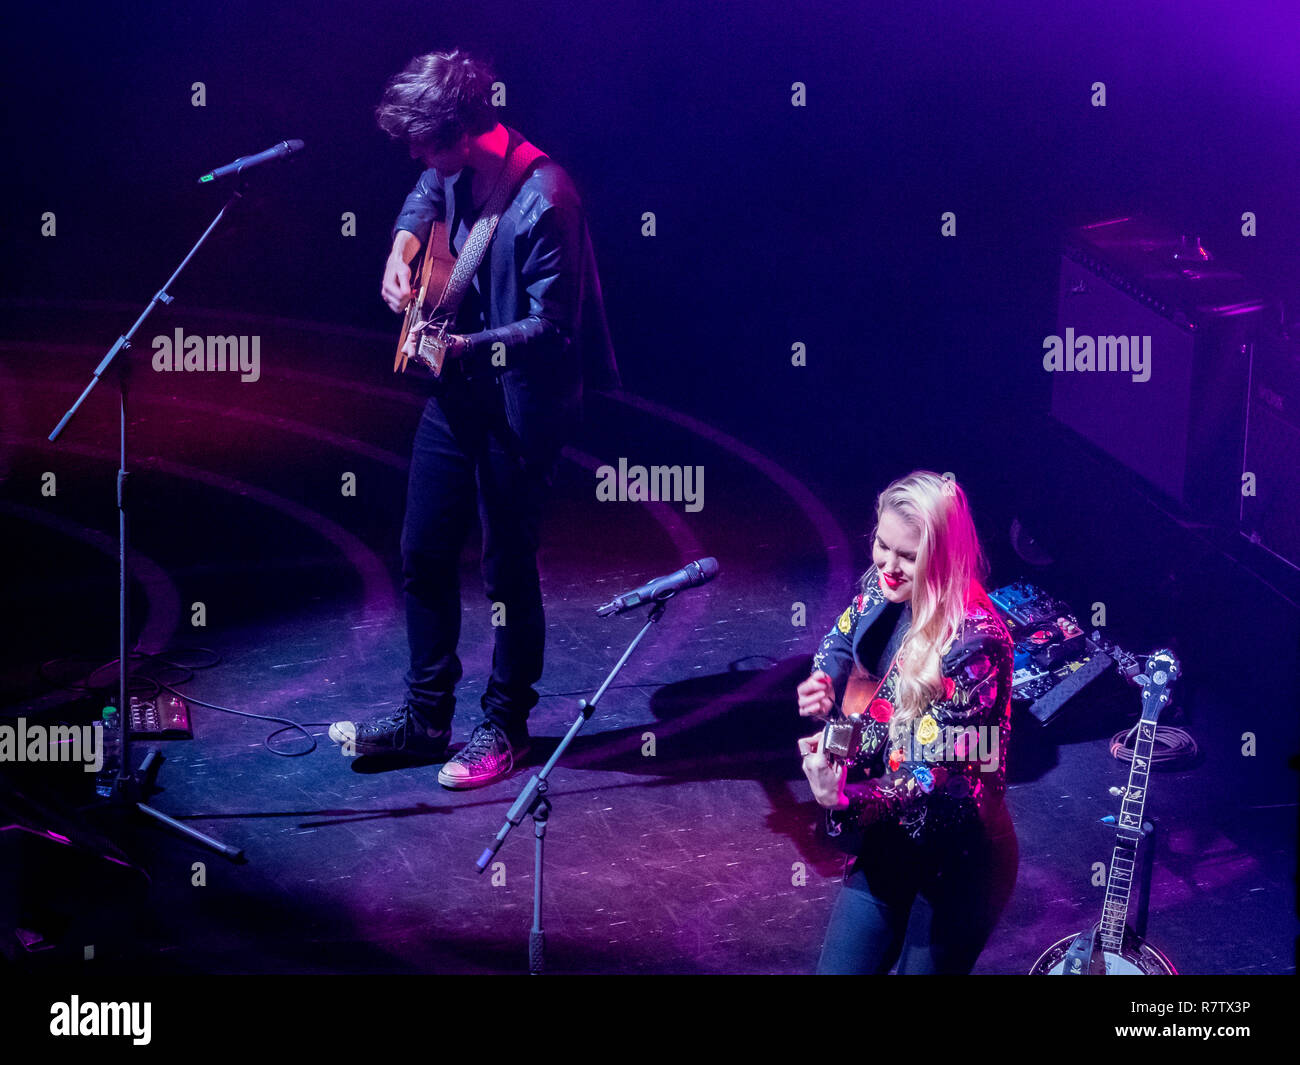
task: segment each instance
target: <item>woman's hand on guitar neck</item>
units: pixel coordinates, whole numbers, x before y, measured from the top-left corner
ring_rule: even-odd
[[[820,670],[816,670],[797,687],[799,716],[818,718],[823,720],[829,716],[834,706],[834,696],[832,680],[829,675]]]

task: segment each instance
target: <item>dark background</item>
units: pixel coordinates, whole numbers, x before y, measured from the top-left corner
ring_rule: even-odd
[[[29,6],[7,18],[4,69],[11,184],[3,200],[12,294],[142,301],[207,222],[220,193],[193,184],[199,173],[292,136],[308,147],[289,164],[256,174],[255,199],[178,287],[179,300],[390,330],[393,319],[376,294],[392,220],[418,169],[374,124],[372,112],[385,80],[416,53],[457,44],[489,55],[508,90],[504,117],[570,169],[585,198],[626,383],[752,434],[772,424],[813,450],[807,419],[874,419],[945,446],[966,438],[970,416],[1007,421],[1022,403],[1041,408],[1049,381],[1038,363],[1052,319],[1060,235],[1067,226],[1139,210],[1191,232],[1282,296],[1294,296],[1299,263],[1295,185],[1300,108],[1296,19],[1285,4],[1024,4],[660,4],[326,4],[305,8],[239,2],[216,4]],[[40,238],[39,213],[57,212],[60,239]],[[1257,213],[1260,235],[1247,241],[1239,233],[1242,211]],[[810,366],[792,372],[789,345],[806,342]],[[958,238],[939,237],[941,212],[957,212]],[[656,212],[658,236],[640,237],[642,211]],[[1107,107],[1089,106],[1092,82],[1106,82]],[[790,106],[792,82],[806,82],[808,107]],[[342,212],[356,212],[358,236],[340,236]],[[207,107],[190,106],[194,81],[206,83]],[[914,419],[916,406],[945,417]]]

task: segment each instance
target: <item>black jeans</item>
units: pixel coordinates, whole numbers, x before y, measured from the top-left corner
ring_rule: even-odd
[[[481,702],[487,720],[501,726],[513,740],[525,737],[527,716],[539,698],[533,687],[542,674],[545,624],[536,560],[542,505],[551,483],[558,451],[541,461],[524,461],[518,438],[508,424],[500,381],[489,375],[470,380],[452,378],[427,403],[414,440],[402,541],[403,587],[411,664],[406,679],[409,704],[435,728],[449,727],[455,705],[454,688],[464,672],[456,652],[461,626],[459,559],[477,510],[482,530],[482,575],[487,598],[493,605],[494,643],[491,675]]]
[[[1002,806],[989,817],[987,822],[942,843],[916,843],[896,823],[878,823],[867,830],[862,848],[834,904],[817,970],[819,974],[887,974],[897,961],[899,974],[969,974],[1012,893],[1018,865],[1018,843],[1009,817]],[[920,941],[903,944],[916,895],[922,895],[930,909]]]

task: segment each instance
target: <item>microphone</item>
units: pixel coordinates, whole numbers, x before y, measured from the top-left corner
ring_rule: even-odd
[[[270,161],[285,157],[304,148],[304,142],[299,139],[283,141],[271,148],[251,156],[241,157],[229,164],[215,169],[199,178],[199,183],[209,183],[243,171]]]
[[[622,613],[650,602],[662,601],[682,590],[704,584],[713,579],[718,574],[718,564],[715,558],[709,557],[692,562],[673,574],[651,580],[637,589],[619,596],[597,609],[598,617]]]

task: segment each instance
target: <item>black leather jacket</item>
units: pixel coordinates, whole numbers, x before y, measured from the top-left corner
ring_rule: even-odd
[[[541,159],[526,176],[503,214],[476,278],[479,303],[486,318],[486,327],[467,334],[471,347],[465,358],[466,367],[498,375],[504,395],[507,415],[527,454],[541,457],[558,450],[579,419],[584,387],[600,390],[620,387],[619,375],[606,322],[593,250],[579,195],[565,170],[548,158]],[[468,205],[457,206],[457,192],[465,193],[468,184],[443,180],[433,168],[424,170],[396,219],[392,235],[403,229],[425,242],[432,222],[450,220],[452,247],[463,248],[473,218],[464,218]],[[492,350],[504,343],[504,367],[491,367]],[[511,149],[523,139],[516,131],[509,129]]]

